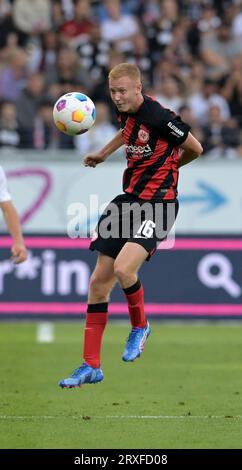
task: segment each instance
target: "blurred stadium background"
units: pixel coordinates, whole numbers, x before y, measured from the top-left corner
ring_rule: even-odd
[[[194,415],[221,417],[240,417],[235,395],[238,391],[241,359],[239,352],[240,325],[233,329],[229,320],[240,320],[242,316],[242,266],[241,261],[242,191],[241,187],[242,153],[242,2],[238,0],[205,1],[187,0],[107,0],[101,1],[73,0],[1,0],[0,8],[0,163],[6,171],[10,190],[21,219],[29,257],[23,265],[13,266],[9,259],[10,239],[1,218],[0,227],[0,314],[2,333],[1,369],[4,380],[1,424],[6,427],[0,437],[0,447],[107,447],[138,446],[158,447],[164,442],[167,447],[231,447],[242,446],[236,420],[226,428],[226,418],[219,433],[215,418],[210,425],[210,433],[206,434],[194,419],[191,429],[179,419],[179,406],[159,400],[172,387],[178,403],[186,403],[186,397],[195,405]],[[173,426],[164,432],[159,428],[145,440],[146,426],[134,437],[134,422],[128,429],[135,441],[122,440],[122,432],[113,424],[102,422],[103,442],[99,433],[94,441],[90,429],[78,439],[76,430],[69,434],[68,444],[62,434],[55,440],[43,432],[38,442],[37,424],[33,420],[36,435],[31,427],[31,416],[53,415],[64,418],[71,400],[69,431],[81,400],[85,407],[77,412],[84,416],[91,414],[106,416],[114,414],[107,405],[119,405],[117,384],[102,385],[106,402],[97,410],[95,400],[100,400],[100,387],[89,395],[85,388],[83,397],[60,398],[55,384],[78,359],[81,349],[83,328],[79,331],[69,320],[84,320],[89,277],[97,257],[88,250],[88,237],[102,205],[121,191],[121,177],[125,162],[122,150],[94,171],[82,166],[80,156],[99,148],[116,133],[117,124],[107,88],[107,74],[111,67],[123,61],[137,64],[142,70],[144,91],[181,115],[192,127],[192,131],[206,150],[199,160],[181,170],[179,191],[180,205],[173,249],[160,249],[150,264],[146,263],[141,273],[145,288],[147,314],[153,320],[173,320],[174,331],[164,323],[157,326],[157,350],[147,344],[147,355],[137,383],[136,410],[130,405],[129,415],[173,416],[184,438],[180,441]],[[58,132],[52,121],[52,107],[57,98],[65,92],[76,90],[89,94],[97,106],[96,126],[83,136],[72,138]],[[150,373],[145,384],[142,374],[146,375],[159,348],[166,343],[170,346],[164,353],[172,379],[179,377],[175,385],[168,380],[164,391],[158,381],[153,392]],[[115,287],[110,306],[110,317],[123,320],[128,332],[127,309],[122,292]],[[53,343],[37,346],[35,331],[39,322],[54,322]],[[20,419],[14,429],[6,417],[22,415],[22,393],[35,403],[23,413],[29,416],[23,437]],[[221,397],[216,406],[208,400],[229,384],[231,388],[231,401]],[[123,326],[116,322],[109,327],[117,341],[124,343]],[[185,356],[175,357],[182,369],[177,372],[172,346],[185,347]],[[115,346],[110,338],[110,350],[104,350],[110,373],[114,365],[109,358],[115,353]],[[53,395],[46,410],[37,398],[40,389],[45,397]],[[25,363],[29,368],[29,376],[34,375],[34,383],[26,391]],[[222,372],[216,386],[212,381],[217,366]],[[208,352],[201,367],[199,352],[203,352],[208,342]],[[127,391],[122,382],[123,404],[130,402]],[[17,365],[19,372],[17,387],[11,370]],[[210,320],[209,326],[198,329],[199,320]],[[221,330],[217,320],[227,320],[226,330]],[[179,390],[179,383],[185,380],[182,399]],[[125,379],[127,369],[115,371]],[[207,387],[202,399],[200,391],[205,383]],[[57,399],[61,401],[54,411],[52,404]],[[191,416],[193,410],[188,409],[182,415]],[[178,330],[174,320],[183,320]],[[191,328],[185,320],[196,320]],[[126,415],[123,407],[116,416]],[[190,367],[190,358],[194,358],[194,369]],[[199,398],[199,407],[195,406],[196,393]],[[142,403],[143,387],[147,396]]]

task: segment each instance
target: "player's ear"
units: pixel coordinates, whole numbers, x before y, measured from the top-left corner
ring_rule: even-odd
[[[142,89],[142,83],[141,82],[137,82],[137,92],[140,93],[141,93]]]

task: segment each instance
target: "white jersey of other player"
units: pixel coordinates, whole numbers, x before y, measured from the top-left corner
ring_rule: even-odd
[[[11,198],[10,194],[8,190],[6,176],[4,171],[2,167],[0,165],[0,202],[3,202],[11,200]]]

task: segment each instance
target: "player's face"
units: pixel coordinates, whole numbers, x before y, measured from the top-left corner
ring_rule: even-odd
[[[112,100],[120,112],[136,112],[139,107],[143,101],[143,97],[141,91],[142,87],[140,82],[134,80],[127,76],[124,76],[118,79],[109,79],[109,85],[110,95]]]

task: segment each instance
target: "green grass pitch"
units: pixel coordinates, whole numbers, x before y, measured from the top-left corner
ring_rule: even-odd
[[[55,323],[55,341],[50,344],[41,344],[36,341],[37,323],[1,323],[0,334],[0,372],[1,376],[0,401],[0,449],[69,449],[128,449],[189,449],[217,449],[242,448],[242,325],[220,324],[201,325],[189,324],[168,324],[151,321],[152,333],[146,344],[142,357],[133,363],[124,363],[121,358],[129,328],[128,322],[122,323],[110,322],[106,330],[103,343],[102,364],[104,382],[94,385],[86,385],[79,389],[62,390],[58,386],[58,381],[67,376],[80,364],[83,340],[83,323]]]

